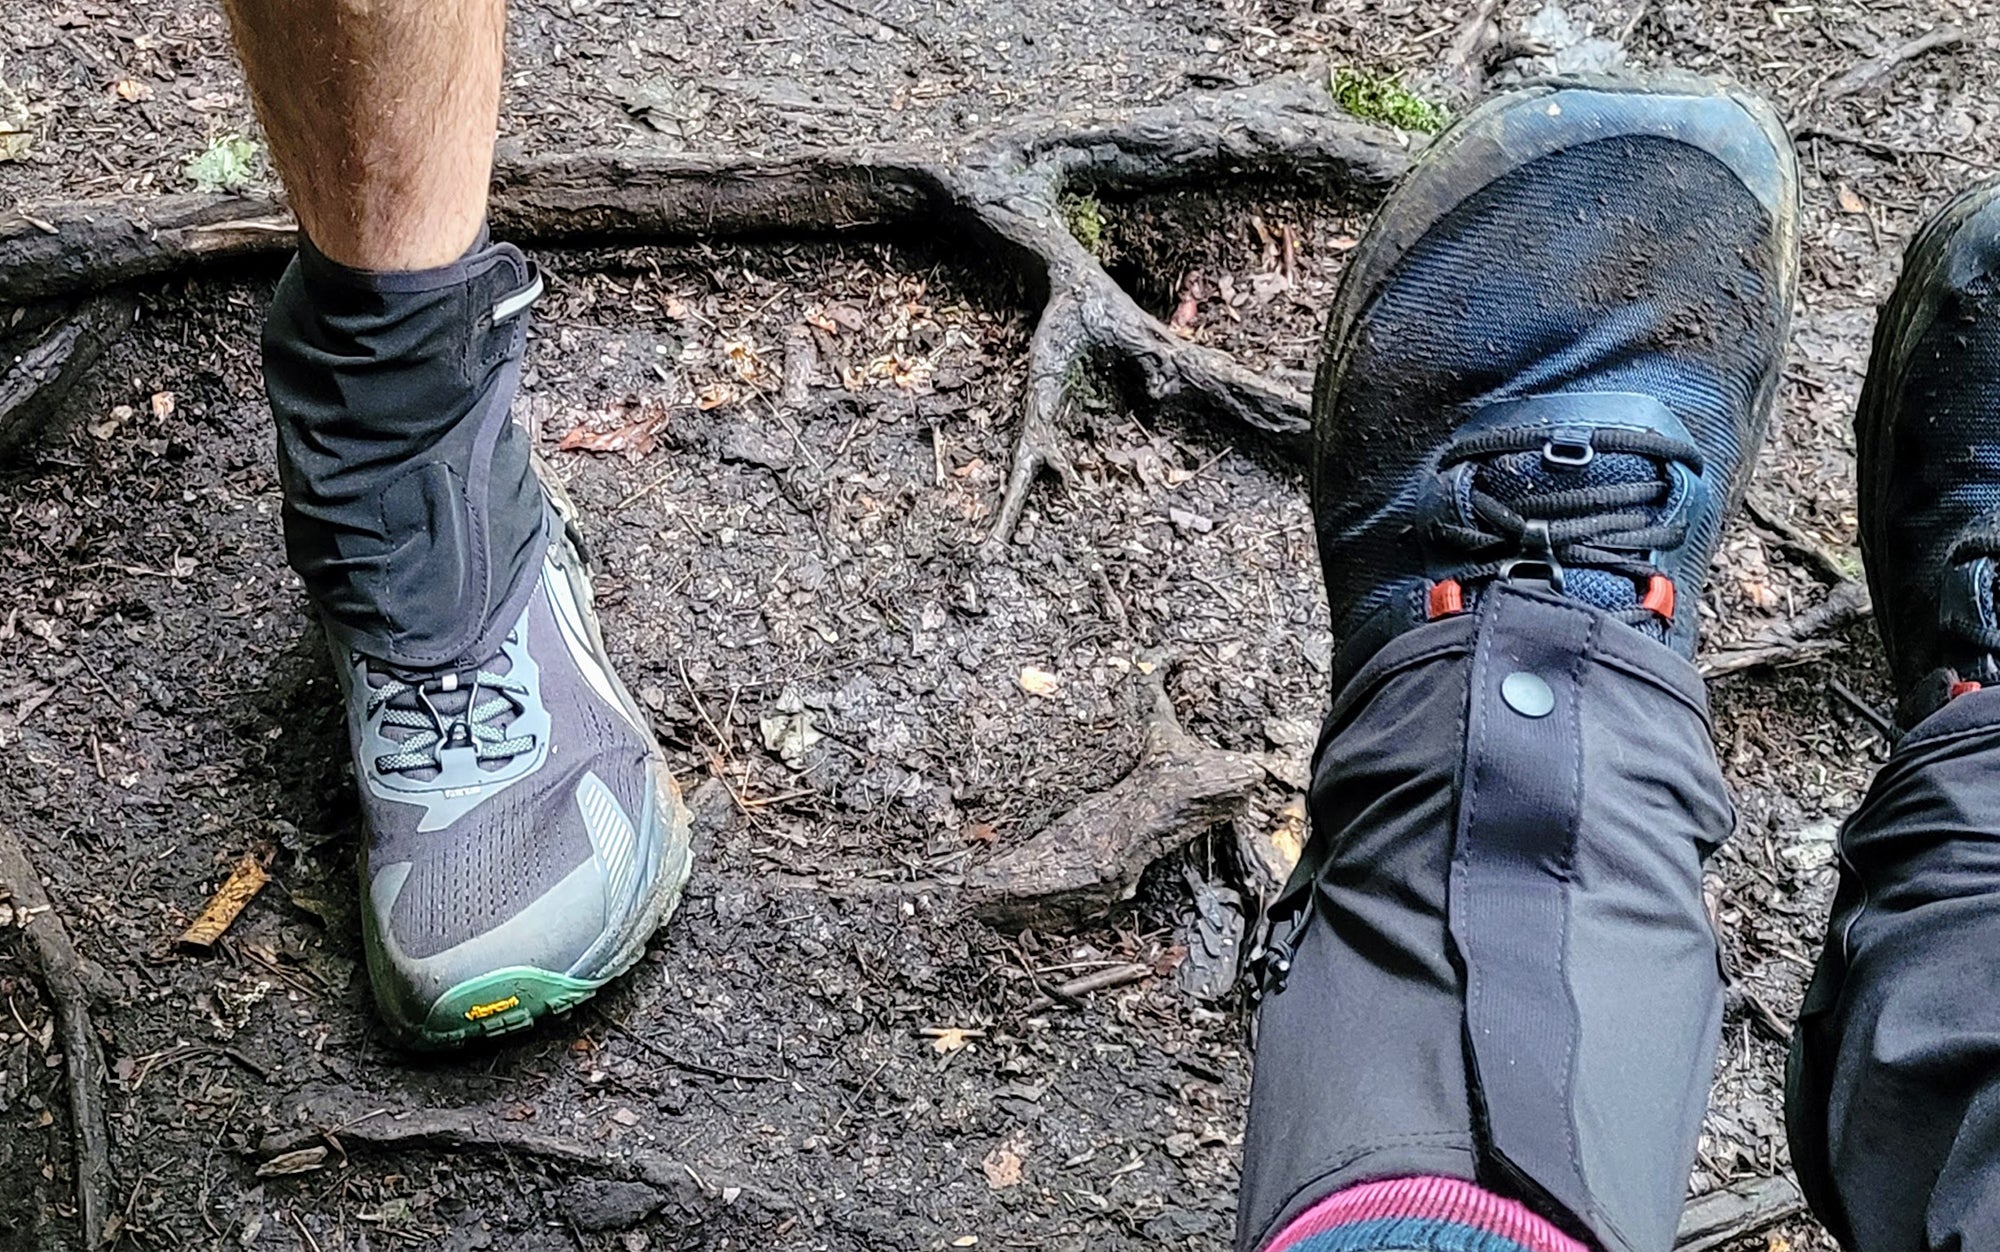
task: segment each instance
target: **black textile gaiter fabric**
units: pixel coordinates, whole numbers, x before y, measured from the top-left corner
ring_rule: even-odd
[[[530,437],[510,416],[528,329],[525,309],[495,324],[495,307],[538,281],[533,267],[513,245],[488,243],[484,233],[458,262],[432,270],[388,273],[355,270],[332,262],[305,240],[277,289],[263,338],[266,387],[276,423],[288,556],[338,643],[402,668],[471,667],[496,652],[530,593],[552,529],[551,513],[532,467]]]

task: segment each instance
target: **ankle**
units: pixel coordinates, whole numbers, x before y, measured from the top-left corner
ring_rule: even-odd
[[[1588,1252],[1588,1248],[1518,1202],[1499,1196],[1468,1182],[1436,1176],[1379,1181],[1345,1189],[1325,1198],[1294,1220],[1267,1246],[1265,1252]]]

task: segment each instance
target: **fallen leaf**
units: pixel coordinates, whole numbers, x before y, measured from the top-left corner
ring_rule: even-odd
[[[93,437],[103,441],[111,438],[127,422],[132,418],[134,411],[130,405],[118,405],[113,407],[102,421],[88,423],[86,428]]]
[[[724,348],[725,355],[733,365],[740,379],[746,382],[753,381],[761,370],[761,363],[749,341],[725,341]]]
[[[1001,1190],[1020,1186],[1024,1179],[1023,1163],[1018,1139],[1011,1138],[992,1149],[980,1163],[990,1190]]]
[[[640,1115],[632,1109],[626,1107],[622,1107],[611,1114],[611,1120],[622,1126],[629,1127],[637,1126],[641,1119]]]
[[[113,85],[112,91],[121,99],[127,102],[139,102],[152,98],[153,88],[148,84],[134,78],[118,79]]]
[[[176,396],[174,392],[168,391],[161,391],[153,394],[150,399],[150,405],[152,414],[155,419],[164,419],[171,416],[176,411]]]
[[[991,845],[997,841],[998,834],[997,829],[992,823],[974,823],[964,834],[968,842]]]
[[[1837,200],[1842,211],[1851,214],[1857,215],[1866,213],[1867,209],[1866,203],[1856,192],[1846,185],[1841,185],[1837,190]]]
[[[652,397],[642,401],[629,398],[613,408],[613,418],[637,414],[611,429],[594,429],[587,423],[580,423],[564,435],[557,445],[559,451],[581,451],[605,454],[624,454],[636,461],[653,452],[668,423],[668,411],[664,400]]]
[[[258,1177],[288,1176],[311,1172],[321,1169],[328,1154],[328,1148],[324,1146],[314,1146],[281,1154],[272,1158],[255,1170]]]
[[[702,411],[707,412],[734,403],[738,398],[738,394],[732,385],[722,382],[716,382],[703,387],[698,394],[697,407]]]
[[[918,1031],[920,1035],[931,1039],[936,1052],[947,1054],[963,1050],[974,1039],[984,1037],[985,1031],[981,1029],[950,1027],[928,1027]]]
[[[200,915],[181,935],[179,941],[183,945],[203,949],[210,948],[216,943],[269,880],[259,855],[247,852],[239,861],[229,877],[210,899]]]
[[[1056,674],[1031,666],[1023,669],[1019,675],[1018,682],[1023,691],[1035,696],[1045,698],[1052,697],[1057,691],[1061,682]]]

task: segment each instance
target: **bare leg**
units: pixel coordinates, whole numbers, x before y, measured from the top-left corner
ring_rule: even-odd
[[[368,270],[417,270],[448,264],[472,246],[484,217],[496,131],[504,23],[504,0],[225,0],[260,118],[299,221],[320,252],[343,265]]]

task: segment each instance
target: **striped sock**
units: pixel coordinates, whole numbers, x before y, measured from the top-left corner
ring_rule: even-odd
[[[1297,1218],[1266,1248],[1266,1252],[1590,1252],[1584,1246],[1518,1202],[1500,1197],[1467,1182],[1435,1177],[1419,1177],[1363,1184],[1333,1194]]]

